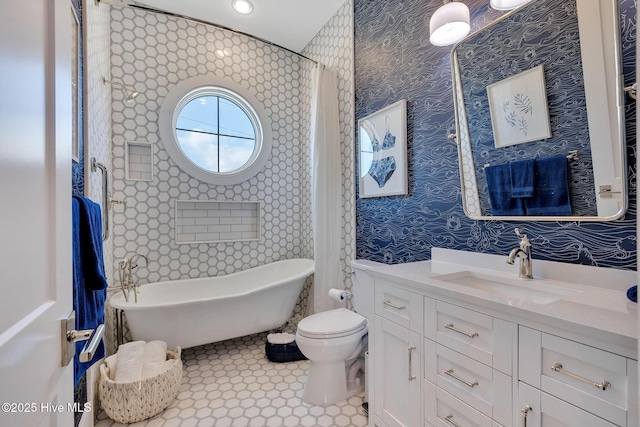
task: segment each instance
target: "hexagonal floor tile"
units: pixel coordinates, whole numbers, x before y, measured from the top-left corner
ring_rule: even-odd
[[[183,350],[184,373],[179,395],[165,411],[150,419],[135,424],[136,427],[183,427],[199,425],[228,426],[350,426],[367,426],[367,419],[360,406],[363,400],[363,394],[355,396],[344,402],[326,407],[313,406],[301,401],[309,362],[305,360],[286,363],[272,363],[265,357],[264,348],[267,333],[253,335]],[[96,427],[119,427],[123,425],[108,418],[105,412],[99,411]],[[203,387],[203,379],[213,381],[208,388]],[[295,324],[289,324],[286,329],[295,331]],[[233,385],[245,385],[240,388]]]

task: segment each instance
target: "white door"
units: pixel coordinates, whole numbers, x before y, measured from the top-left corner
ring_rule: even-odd
[[[73,414],[67,405],[73,402],[73,364],[61,367],[61,319],[72,310],[71,208],[71,16],[69,0],[2,0],[0,6],[0,406],[0,426],[73,426]]]

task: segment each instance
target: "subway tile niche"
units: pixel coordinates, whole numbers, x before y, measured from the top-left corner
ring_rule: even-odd
[[[176,227],[175,240],[177,244],[187,244],[221,242],[229,242],[252,241],[260,240],[260,201],[207,201],[195,200],[185,201],[177,200],[175,208]]]

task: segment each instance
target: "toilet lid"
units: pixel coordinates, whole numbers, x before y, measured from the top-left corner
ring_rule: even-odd
[[[331,337],[348,335],[359,331],[366,327],[367,321],[364,317],[352,311],[342,308],[340,309],[330,310],[312,315],[301,320],[298,324],[298,331],[301,335],[313,338]]]

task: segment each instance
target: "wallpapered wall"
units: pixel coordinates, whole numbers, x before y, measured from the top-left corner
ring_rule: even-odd
[[[528,234],[533,244],[535,258],[634,270],[636,266],[636,238],[635,103],[627,97],[625,106],[630,188],[630,210],[622,220],[605,223],[472,221],[465,216],[462,207],[456,145],[446,137],[455,131],[454,109],[451,85],[450,56],[451,47],[436,47],[429,44],[428,20],[435,10],[442,5],[441,0],[392,2],[380,0],[354,0],[356,119],[361,118],[401,99],[407,100],[409,194],[405,196],[357,200],[356,257],[392,263],[431,259],[431,247],[441,247],[504,255],[519,242],[513,227],[519,227]],[[620,0],[625,86],[635,82],[636,6],[634,0]],[[472,11],[472,32],[501,15],[482,0],[465,1]]]

